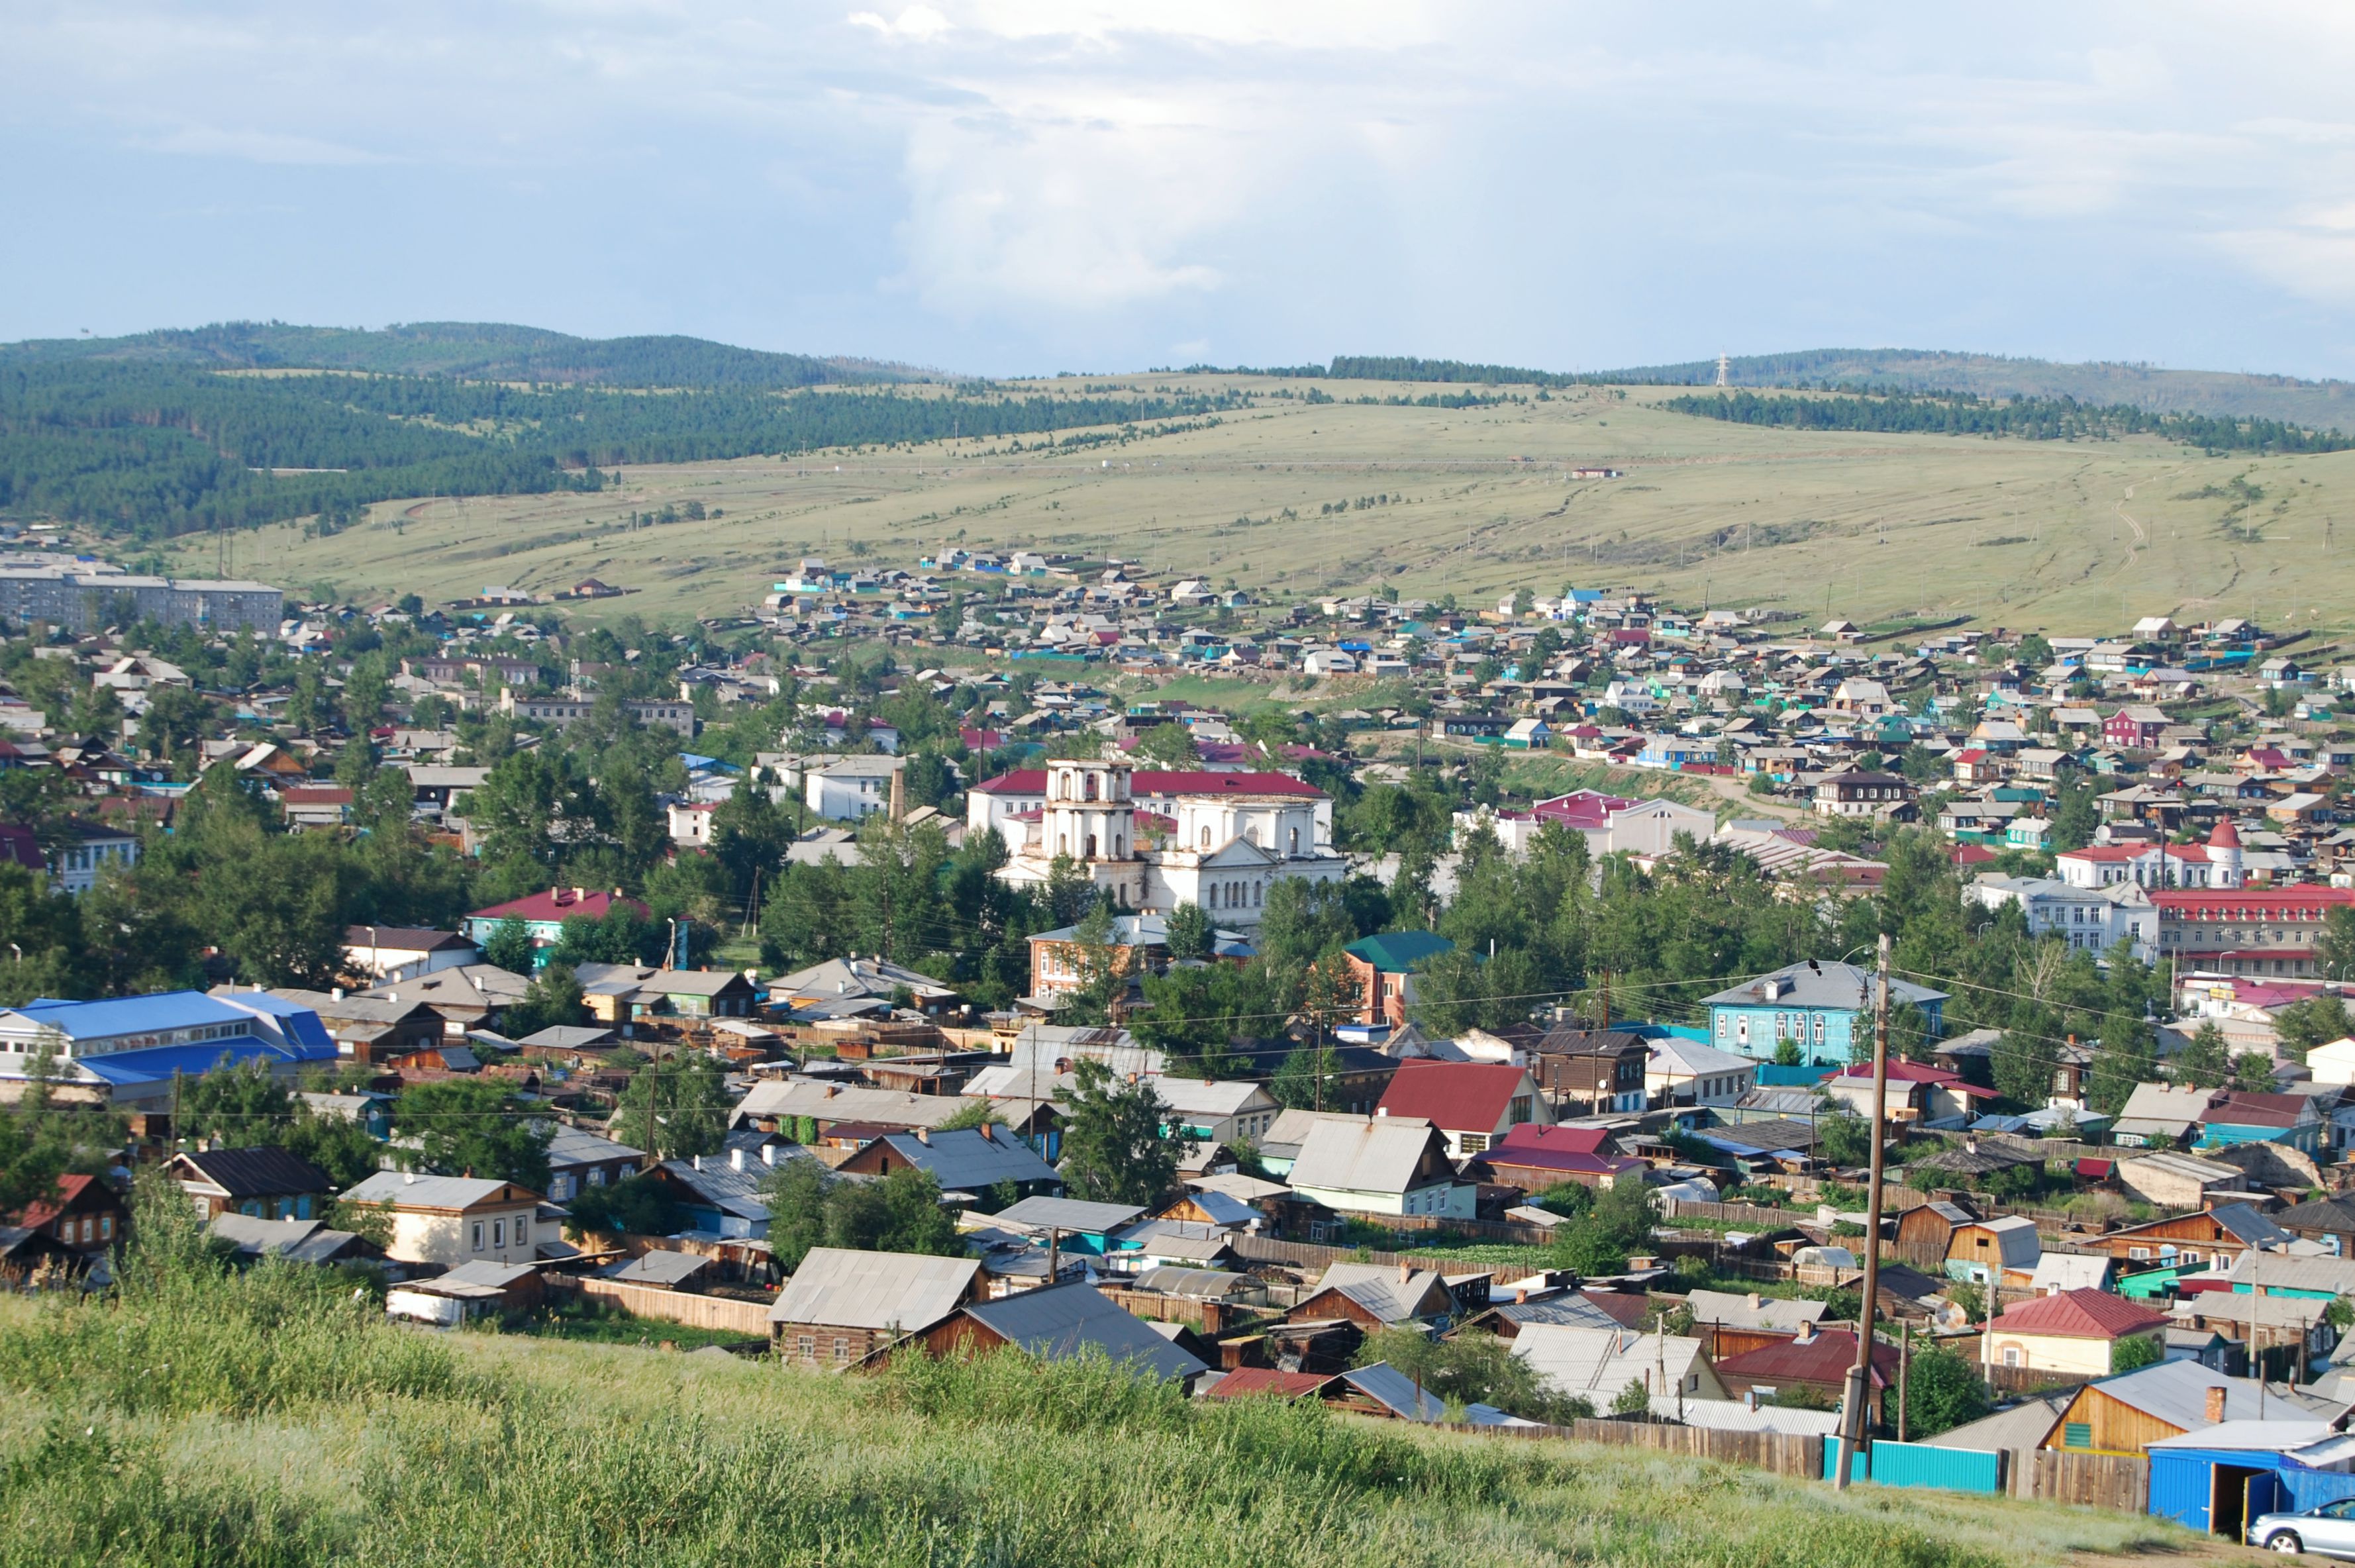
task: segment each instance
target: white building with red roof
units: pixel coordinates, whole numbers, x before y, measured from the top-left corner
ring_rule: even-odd
[[[2094,1288],[2079,1288],[2040,1296],[2004,1307],[1987,1336],[1986,1358],[1989,1364],[2009,1368],[2101,1377],[2115,1371],[2116,1348],[2121,1340],[2143,1339],[2158,1348],[2172,1319],[2137,1302]]]
[[[2094,845],[2056,855],[2061,879],[2072,887],[2092,889],[2133,881],[2147,889],[2237,889],[2244,880],[2242,845],[2235,827],[2229,819],[2219,822],[2205,843],[2187,846],[2161,842]]]
[[[1256,924],[1269,888],[1286,877],[1334,882],[1346,875],[1348,863],[1329,844],[1331,802],[1322,790],[1289,774],[1212,771],[1161,772],[1137,770],[1120,760],[1056,760],[1041,769],[1014,771],[968,791],[968,835],[993,829],[1005,840],[1010,857],[997,875],[1014,884],[1044,884],[1059,859],[1076,864],[1131,912],[1165,913],[1188,901],[1208,910],[1220,926],[1243,929]]]

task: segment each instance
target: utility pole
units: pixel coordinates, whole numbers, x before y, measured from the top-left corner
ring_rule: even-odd
[[[1877,1303],[1881,1214],[1883,1198],[1888,1053],[1891,942],[1885,931],[1879,937],[1873,1060],[1872,1135],[1866,1221],[1866,1253],[1862,1301],[1859,1310],[1857,1361],[1847,1375],[1835,1485],[1839,1491],[1848,1488],[1853,1458],[1866,1442],[1866,1407],[1869,1395],[1873,1323]]]

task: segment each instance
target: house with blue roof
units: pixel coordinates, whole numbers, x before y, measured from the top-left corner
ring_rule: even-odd
[[[200,1075],[221,1066],[261,1061],[277,1075],[291,1076],[307,1065],[336,1061],[338,1048],[314,1010],[260,990],[213,995],[194,990],[87,1001],[40,998],[0,1012],[0,1097],[15,1099],[39,1070],[70,1099],[123,1104],[150,1104],[169,1097],[175,1075]]]

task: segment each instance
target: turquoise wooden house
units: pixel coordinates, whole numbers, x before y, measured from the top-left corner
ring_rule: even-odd
[[[1710,1015],[1710,1041],[1716,1048],[1761,1060],[1772,1060],[1781,1040],[1792,1040],[1809,1061],[1849,1061],[1852,1040],[1868,1040],[1875,982],[1872,971],[1850,964],[1801,962],[1704,999]],[[1948,994],[1891,977],[1891,1004],[1911,1003],[1924,1017],[1931,1038],[1943,1035],[1943,1007]]]

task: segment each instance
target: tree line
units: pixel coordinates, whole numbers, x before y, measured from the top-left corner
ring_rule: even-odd
[[[2355,449],[2355,438],[2268,419],[2148,411],[2127,404],[2094,405],[2068,397],[2019,397],[1997,400],[1967,393],[1873,393],[1855,396],[1811,397],[1737,392],[1673,397],[1659,405],[1671,411],[1730,422],[1799,430],[2008,436],[2030,440],[2078,440],[2147,434],[2215,452],[2324,453]]]
[[[592,386],[514,385],[411,375],[229,377],[180,365],[99,360],[0,362],[0,513],[51,516],[144,539],[348,511],[385,499],[601,489],[613,467],[933,441],[955,435],[993,438],[1205,415],[1236,405],[1229,397],[926,396],[888,390],[777,391],[737,385],[692,386],[655,398]],[[270,469],[322,470],[273,476]]]

